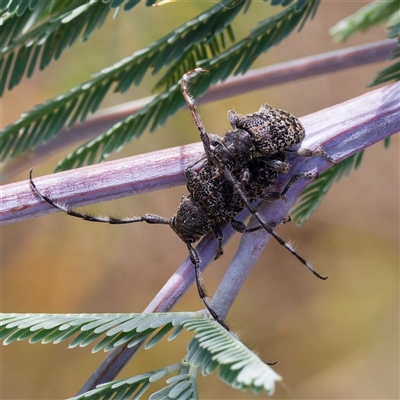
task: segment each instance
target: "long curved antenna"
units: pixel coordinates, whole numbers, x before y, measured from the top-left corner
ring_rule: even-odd
[[[287,243],[266,224],[261,218],[257,212],[252,206],[242,190],[239,183],[233,174],[228,169],[224,169],[225,175],[228,181],[237,192],[243,202],[250,212],[258,221],[263,228],[281,245],[300,261],[304,265],[316,276],[320,279],[325,280],[329,277],[327,276],[322,276],[312,268],[312,266],[301,256]]]
[[[110,216],[97,216],[90,214],[75,211],[64,205],[58,203],[54,201],[49,197],[43,194],[37,187],[33,180],[32,176],[33,168],[29,172],[29,181],[32,189],[41,199],[60,211],[68,215],[91,222],[95,222],[113,224],[124,224],[140,222],[146,222],[150,224],[167,224],[171,226],[172,222],[172,219],[168,220],[162,217],[152,214],[146,214],[145,216],[131,217],[117,218]],[[197,252],[190,242],[186,242],[189,252],[190,259],[194,267],[197,290],[200,297],[211,316],[224,328],[228,331],[231,331],[228,327],[220,318],[210,305],[207,299],[207,295],[204,290],[201,278],[200,262],[200,258]]]
[[[159,216],[152,214],[146,214],[145,216],[131,217],[124,217],[118,218],[111,216],[98,216],[91,214],[87,213],[83,213],[75,211],[67,206],[61,204],[54,201],[50,198],[42,193],[37,187],[33,180],[32,176],[33,168],[29,172],[29,179],[30,185],[32,189],[41,199],[60,211],[74,217],[82,219],[91,222],[95,222],[113,224],[124,224],[140,222],[146,222],[150,224],[164,224],[171,225],[171,221]]]
[[[197,110],[197,105],[195,99],[191,94],[191,82],[194,76],[204,73],[209,73],[208,69],[197,68],[184,74],[181,80],[181,91],[184,98],[188,106],[197,127],[200,133],[200,137],[203,143],[206,155],[209,162],[212,164],[213,156],[210,150],[211,148],[210,139],[208,134],[205,129],[200,116]]]

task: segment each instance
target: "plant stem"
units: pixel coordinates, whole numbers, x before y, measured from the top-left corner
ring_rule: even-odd
[[[390,51],[396,48],[396,40],[383,40],[373,43],[347,48],[294,60],[270,66],[249,71],[246,75],[233,77],[210,88],[199,102],[202,104],[272,86],[321,75],[388,59],[390,55]],[[155,98],[152,96],[105,109],[88,118],[84,123],[75,125],[72,129],[68,130],[63,129],[56,139],[44,144],[39,144],[35,151],[30,152],[28,157],[19,157],[8,162],[3,169],[3,181],[9,179],[19,173],[29,170],[30,167],[64,147],[69,146],[73,143],[82,142],[90,139],[112,127],[116,123],[132,114]]]
[[[351,100],[307,116],[301,119],[308,135],[303,143],[306,148],[314,149],[319,146],[324,146],[325,150],[338,162],[363,149],[399,131],[400,127],[400,82],[373,91]],[[261,230],[253,234],[243,235],[237,252],[213,298],[213,308],[222,317],[226,316],[244,282],[269,239],[267,232]],[[144,311],[153,312],[168,311],[194,282],[194,274],[192,265],[187,258]],[[128,362],[140,346],[129,349],[125,347],[117,348],[111,352],[82,388],[79,394],[92,389],[98,384],[112,380]],[[286,201],[267,203],[261,211],[265,221],[279,221],[285,216],[309,181],[301,180],[285,195]],[[331,166],[324,159],[315,157],[304,160],[296,160],[289,174],[285,175],[271,190],[281,187],[293,174],[306,171],[322,172]],[[213,260],[217,245],[210,234],[201,240],[197,248],[202,261],[202,270]],[[233,232],[231,226],[226,226],[223,232],[224,239],[228,241]],[[240,214],[241,218],[246,217],[246,211]]]

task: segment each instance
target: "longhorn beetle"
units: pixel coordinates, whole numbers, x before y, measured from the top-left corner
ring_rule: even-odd
[[[181,202],[174,216],[168,219],[152,214],[137,217],[119,218],[108,216],[95,216],[78,212],[58,203],[38,190],[32,178],[32,169],[30,173],[30,184],[32,189],[40,198],[59,210],[69,215],[89,221],[113,224],[123,224],[141,222],[152,224],[168,224],[187,246],[195,271],[196,282],[199,295],[212,317],[228,330],[230,330],[210,306],[207,296],[202,286],[200,268],[200,258],[193,244],[211,231],[218,242],[216,258],[223,254],[222,243],[222,228],[229,221],[235,230],[241,233],[249,233],[263,228],[320,279],[326,279],[313,270],[310,264],[274,232],[274,227],[265,223],[251,204],[256,199],[274,201],[282,198],[296,180],[303,177],[310,178],[310,174],[301,174],[293,176],[282,192],[270,192],[266,191],[276,180],[279,173],[287,173],[290,166],[287,162],[287,153],[293,153],[301,157],[321,156],[331,163],[335,163],[324,150],[293,149],[293,146],[299,145],[305,136],[305,131],[299,120],[288,112],[273,108],[266,103],[254,114],[238,115],[232,110],[228,112],[228,119],[232,127],[223,137],[207,133],[197,111],[196,103],[190,92],[190,83],[193,77],[208,71],[201,68],[197,68],[184,74],[181,81],[181,91],[200,133],[205,153],[200,159],[186,168],[185,173],[189,195],[182,196]],[[233,218],[246,207],[258,221],[259,225],[248,229],[245,224]],[[200,169],[196,172],[193,167],[202,162]]]

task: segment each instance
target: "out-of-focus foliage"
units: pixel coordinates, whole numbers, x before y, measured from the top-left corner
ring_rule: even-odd
[[[96,388],[72,399],[107,399],[113,396],[133,396],[138,399],[153,382],[175,372],[177,375],[167,381],[168,386],[153,394],[151,398],[163,398],[168,395],[174,399],[178,394],[184,398],[197,399],[197,377],[200,369],[205,376],[219,369],[219,377],[227,384],[234,388],[244,390],[252,390],[257,393],[264,390],[271,395],[274,391],[276,382],[282,379],[269,366],[239,341],[237,337],[226,330],[213,319],[205,318],[202,312],[192,313],[117,314],[0,314],[0,339],[4,339],[4,345],[28,339],[30,343],[59,343],[74,337],[69,347],[84,347],[103,337],[101,341],[93,348],[93,353],[103,349],[107,351],[119,346],[125,345],[132,347],[146,340],[145,348],[150,349],[169,333],[168,340],[173,340],[185,329],[196,333],[188,346],[188,353],[181,362],[130,378],[101,384]]]
[[[398,42],[397,48],[392,51],[392,55],[389,60],[393,60],[400,57],[400,4],[399,0],[391,0],[387,1],[377,1],[367,5],[354,14],[342,20],[331,29],[331,33],[337,42],[344,42],[358,33],[362,33],[367,31],[376,25],[386,24],[387,34],[388,38],[397,38]],[[390,66],[378,72],[376,77],[370,86],[381,84],[400,79],[400,60]]]
[[[34,149],[41,142],[46,142],[57,135],[64,126],[69,127],[84,120],[98,109],[104,97],[112,88],[114,92],[124,92],[133,84],[138,85],[147,72],[156,73],[166,66],[170,67],[155,86],[166,90],[144,108],[125,119],[103,134],[79,147],[58,164],[57,171],[101,161],[111,153],[119,149],[134,137],[140,136],[151,122],[150,131],[164,123],[166,119],[184,106],[184,101],[179,92],[179,80],[183,73],[199,65],[213,70],[208,79],[204,79],[198,95],[212,84],[225,79],[231,74],[245,73],[259,55],[280,42],[297,28],[301,29],[309,18],[313,17],[319,5],[319,0],[299,0],[295,2],[276,1],[271,4],[285,7],[282,12],[259,22],[257,27],[250,30],[248,37],[228,47],[227,38],[234,40],[231,24],[241,11],[248,9],[252,1],[224,0],[143,49],[94,75],[92,79],[55,98],[35,107],[3,130],[0,138],[2,142],[1,159],[12,158]],[[15,42],[10,36],[5,37],[10,45],[3,47],[3,89],[6,85],[7,75],[11,76],[8,86],[9,90],[19,83],[27,68],[30,77],[34,69],[39,52],[43,48],[40,65],[42,69],[54,58],[58,58],[66,47],[72,45],[86,26],[82,37],[85,41],[97,26],[101,25],[111,6],[121,2],[112,2],[108,5],[100,2],[91,1],[80,3],[79,7],[74,8],[75,2],[67,3],[70,8],[60,10],[45,24],[54,23],[49,27],[41,27],[40,31],[33,30],[27,43],[24,35]],[[19,17],[16,10],[9,18],[9,25]],[[36,42],[36,46],[30,63],[29,57]],[[17,62],[12,62],[18,46]],[[51,1],[47,12],[56,12],[50,8]],[[40,10],[42,16],[47,9]],[[83,18],[79,25],[78,18]],[[16,33],[23,29],[22,25]]]

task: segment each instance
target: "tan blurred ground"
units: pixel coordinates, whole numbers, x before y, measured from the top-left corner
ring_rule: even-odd
[[[394,137],[389,151],[380,143],[367,151],[361,169],[334,187],[320,208],[303,227],[285,226],[279,229],[281,235],[294,241],[299,251],[313,262],[318,271],[331,277],[325,282],[319,281],[275,243],[270,243],[252,273],[230,313],[231,324],[239,330],[249,347],[256,348],[263,359],[280,362],[275,368],[284,378],[286,389],[278,388],[275,398],[314,399],[394,399],[399,397],[399,170],[398,137]],[[93,312],[140,312],[187,255],[185,247],[167,226],[105,226],[87,223],[58,214],[2,227],[2,312],[68,313]],[[129,13],[121,12],[116,20],[111,20],[86,43],[66,51],[60,60],[4,97],[2,108],[4,124],[8,124],[35,104],[60,94],[88,78],[93,73],[140,49],[211,5],[205,2],[188,2],[152,9],[139,6]],[[103,353],[92,356],[89,349],[66,350],[66,344],[42,346],[21,342],[2,349],[2,399],[55,399],[73,396],[103,359]],[[301,116],[350,99],[367,91],[366,86],[386,62],[258,91],[200,107],[200,111],[208,131],[222,134],[227,127],[226,110],[233,108],[241,113],[253,112],[265,101]],[[327,31],[340,19],[356,11],[365,2],[323,2],[314,21],[257,61],[256,66],[263,66],[341,48],[333,43]],[[120,157],[198,141],[197,131],[188,112],[181,112],[153,134],[146,134],[119,153]],[[121,215],[135,215],[151,211],[169,218],[175,211],[185,187],[181,187],[104,204],[94,209]],[[171,343],[161,343],[149,353],[142,351],[119,377],[127,377],[175,362],[185,353],[184,340]],[[200,379],[199,391],[202,399],[248,399],[265,397],[231,390],[213,376]],[[204,278],[209,292],[213,294],[239,242],[237,236],[227,247],[225,256],[211,265]],[[248,14],[239,18],[234,27],[239,39],[253,23],[267,16],[267,4],[254,2]],[[132,88],[124,95],[109,96],[103,106],[148,96],[154,80],[146,78],[141,88]],[[203,307],[193,287],[175,310],[196,310]],[[385,38],[383,29],[375,29],[348,42],[347,47]],[[66,149],[43,165],[35,166],[36,175],[50,173],[57,160],[67,154]],[[27,179],[27,171],[16,180]]]

